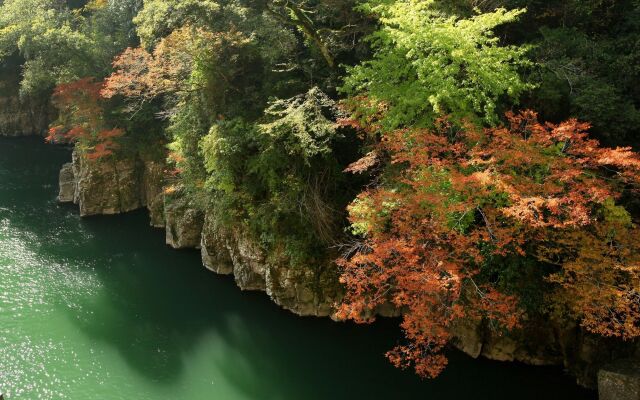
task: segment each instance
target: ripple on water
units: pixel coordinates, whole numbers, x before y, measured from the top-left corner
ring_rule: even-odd
[[[39,238],[35,235],[12,226],[8,218],[0,219],[0,361],[0,383],[8,398],[17,399],[64,399],[69,389],[78,385],[79,381],[100,374],[103,369],[100,365],[93,365],[89,372],[69,373],[81,365],[76,351],[78,344],[64,336],[58,341],[51,340],[51,332],[56,329],[54,311],[59,307],[70,309],[79,317],[84,312],[77,300],[90,296],[100,289],[100,283],[91,272],[92,265],[48,259],[45,252],[36,252]]]

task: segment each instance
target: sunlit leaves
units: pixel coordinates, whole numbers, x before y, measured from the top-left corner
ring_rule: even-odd
[[[128,29],[131,25],[131,13],[135,12],[137,0],[109,1],[90,2],[82,11],[70,9],[64,2],[53,0],[7,0],[0,5],[0,62],[5,57],[18,52],[25,61],[21,90],[23,94],[32,94],[49,90],[59,83],[70,82],[88,76],[103,76],[110,65],[112,57],[122,50],[132,38]]]
[[[350,69],[343,90],[352,95],[362,95],[368,98],[370,105],[360,104],[360,112],[367,116],[382,110],[381,126],[385,129],[413,126],[430,126],[438,116],[449,114],[454,120],[473,119],[496,123],[498,103],[503,96],[514,99],[530,87],[519,78],[519,69],[528,65],[525,57],[526,47],[500,46],[492,30],[500,25],[514,21],[523,11],[498,9],[491,13],[480,14],[468,19],[464,19],[443,15],[433,8],[434,1],[401,0],[393,1],[374,0],[364,4],[363,9],[378,16],[382,24],[382,29],[375,33],[370,39],[376,52],[374,58]]]

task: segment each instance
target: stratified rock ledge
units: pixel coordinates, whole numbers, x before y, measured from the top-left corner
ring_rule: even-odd
[[[602,368],[598,373],[598,384],[599,400],[640,400],[640,360],[623,360],[608,365]]]

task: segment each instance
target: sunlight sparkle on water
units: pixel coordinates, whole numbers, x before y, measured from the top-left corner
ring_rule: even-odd
[[[0,355],[3,366],[0,370],[0,381],[5,388],[7,397],[35,399],[64,399],[69,388],[78,383],[78,379],[97,373],[101,369],[97,365],[90,371],[72,378],[62,371],[77,368],[79,364],[78,357],[74,350],[74,343],[52,340],[48,334],[55,326],[50,317],[56,307],[66,307],[81,315],[82,309],[75,299],[88,296],[100,289],[99,282],[87,271],[92,266],[63,264],[44,258],[32,250],[38,239],[35,235],[12,227],[5,208],[0,211],[0,269]]]

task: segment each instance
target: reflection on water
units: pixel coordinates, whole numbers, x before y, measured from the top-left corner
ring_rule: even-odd
[[[272,304],[264,294],[241,292],[229,277],[216,276],[202,268],[197,251],[174,252],[163,245],[163,234],[148,227],[147,216],[143,211],[122,216],[80,219],[74,207],[55,204],[57,168],[70,157],[67,150],[44,145],[35,139],[0,139],[0,387],[10,399],[137,399],[225,400],[372,399],[536,399],[544,398],[591,399],[595,394],[578,389],[561,371],[470,359],[453,352],[449,369],[438,380],[422,381],[409,372],[393,369],[382,356],[385,350],[393,346],[400,336],[394,321],[383,321],[375,326],[340,325],[325,319],[298,318]]]

